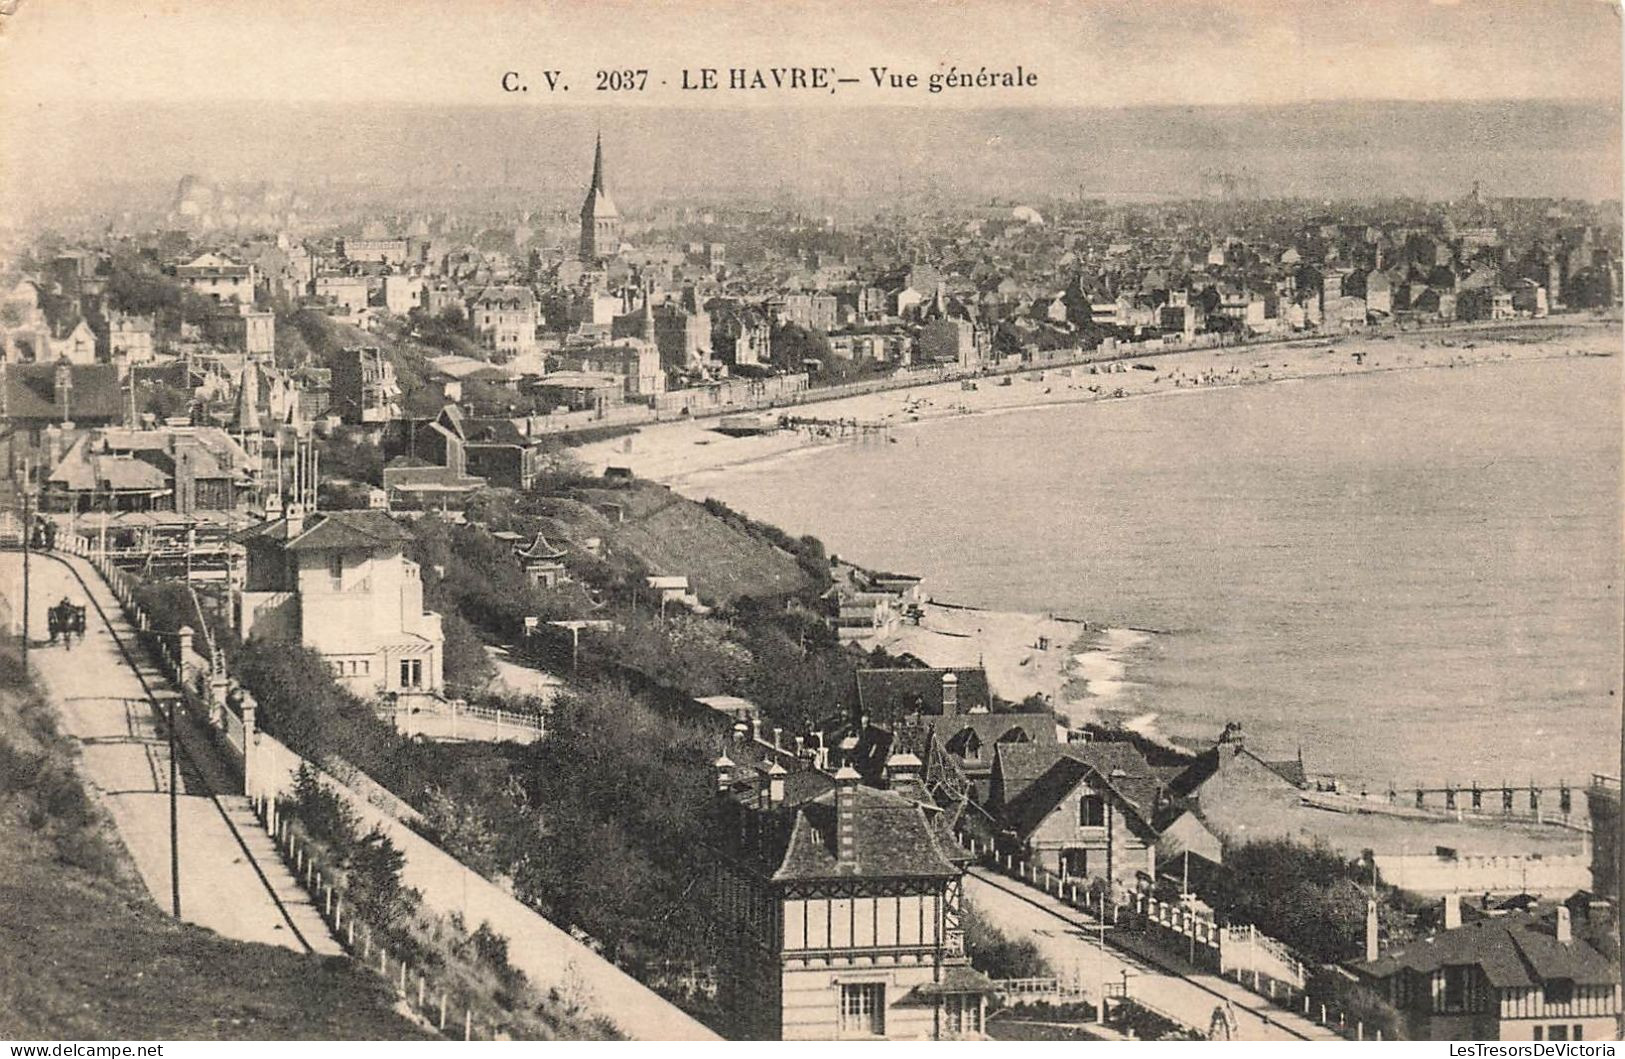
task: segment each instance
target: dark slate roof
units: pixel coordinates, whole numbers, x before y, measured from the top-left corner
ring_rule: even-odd
[[[1169,784],[1170,793],[1177,797],[1186,797],[1196,791],[1218,770],[1221,747],[1214,747],[1201,754]],[[1245,748],[1238,753],[1246,754],[1265,768],[1278,775],[1288,783],[1299,788],[1307,787],[1307,782],[1302,763],[1296,760],[1288,762],[1274,762],[1266,761]]]
[[[55,388],[57,365],[52,363],[5,365],[5,414],[15,419],[57,422],[62,418],[62,405]],[[76,364],[68,366],[73,387],[69,399],[69,413],[74,422],[113,421],[122,418],[124,411],[117,366],[110,364]]]
[[[860,712],[882,717],[895,717],[910,713],[940,714],[944,712],[942,693],[942,676],[950,671],[958,677],[957,710],[962,713],[975,708],[987,709],[991,708],[991,695],[985,670],[980,667],[956,667],[951,669],[920,668],[859,669],[856,676],[857,699]]]
[[[400,545],[413,539],[411,534],[382,511],[334,511],[313,516],[297,534],[290,534],[287,519],[262,523],[238,534],[236,540],[243,542],[258,539],[285,541],[288,550],[309,550],[343,548],[368,549],[382,545]]]
[[[498,417],[467,417],[462,426],[462,432],[469,446],[492,445],[515,446],[525,447],[537,442],[521,433],[512,420]]]
[[[838,863],[835,852],[837,791],[831,790],[799,805],[786,852],[773,877],[777,882],[843,878],[948,878],[960,875],[963,856],[938,814],[901,794],[859,785],[855,791],[857,819],[855,861],[851,865]]]
[[[951,751],[957,752],[957,742],[967,729],[974,732],[981,745],[991,746],[1013,732],[1018,732],[1026,737],[1008,740],[1016,743],[1027,742],[1057,746],[1054,717],[1048,713],[978,713],[930,718],[930,723],[942,744]]]
[[[1082,781],[1111,795],[1118,807],[1145,828],[1150,828],[1164,789],[1163,777],[1132,744],[1117,742],[1055,744],[1000,744],[996,752],[1002,787],[1001,823],[1024,836],[1038,826]]]
[[[1558,942],[1552,917],[1533,911],[1486,918],[1412,943],[1372,961],[1356,965],[1358,972],[1373,978],[1387,978],[1403,970],[1427,975],[1444,966],[1477,965],[1494,988],[1531,987],[1556,978],[1588,985],[1612,984],[1620,981],[1618,969],[1590,945],[1578,939],[1565,943]]]
[[[381,545],[396,545],[411,541],[413,536],[385,513],[374,511],[336,511],[320,517],[320,521],[307,526],[304,531],[288,543],[289,550],[309,550],[343,548],[369,548]]]
[[[1015,800],[1026,787],[1043,775],[1063,756],[1063,749],[1059,743],[1039,744],[1006,743],[996,746],[994,770],[999,777],[1001,799],[1007,803]]]

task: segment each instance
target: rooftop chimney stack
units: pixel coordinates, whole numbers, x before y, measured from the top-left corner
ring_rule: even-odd
[[[885,769],[888,785],[895,787],[899,782],[912,778],[918,778],[922,768],[922,761],[911,752],[904,751],[893,755],[888,758]]]
[[[850,765],[845,765],[835,773],[836,827],[836,854],[838,863],[843,866],[855,866],[857,861],[856,834],[857,799],[860,776]]]
[[[1565,905],[1561,905],[1557,908],[1556,929],[1556,939],[1558,943],[1566,945],[1573,943],[1572,914],[1570,908]]]
[[[1444,896],[1443,917],[1443,926],[1446,931],[1458,928],[1462,925],[1460,899],[1459,894],[1451,893]]]
[[[1379,943],[1379,929],[1377,905],[1375,899],[1368,899],[1367,903],[1365,933],[1365,960],[1369,962],[1378,959],[1380,954]]]
[[[719,796],[727,794],[731,786],[734,763],[724,754],[717,758],[714,764],[716,792]]]
[[[785,801],[785,778],[789,772],[778,763],[774,762],[767,771],[768,785],[768,803],[770,807],[778,807],[783,805]]]

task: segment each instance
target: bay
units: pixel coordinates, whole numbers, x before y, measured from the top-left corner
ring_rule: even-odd
[[[1621,637],[1620,363],[1617,358],[1574,358],[1309,380],[924,422],[898,431],[896,444],[839,447],[694,475],[681,486],[798,533],[817,534],[832,551],[865,564],[923,574],[934,598],[997,609],[1069,614],[1098,624],[1154,630],[1123,652],[1125,684],[1093,705],[1121,718],[1151,716],[1166,735],[1209,740],[1230,720],[1242,722],[1252,744],[1283,758],[1302,750],[1308,769],[1373,783],[1583,781],[1594,771],[1618,771]]]

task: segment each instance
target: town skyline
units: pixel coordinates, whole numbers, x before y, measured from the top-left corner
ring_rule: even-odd
[[[1207,174],[1246,176],[1258,189],[1242,197],[1319,199],[1456,198],[1478,181],[1487,195],[1617,199],[1621,168],[1616,104],[1528,101],[1519,103],[1308,103],[1289,106],[1084,108],[1030,107],[949,111],[924,117],[886,106],[758,111],[747,108],[556,107],[534,108],[322,104],[170,106],[127,103],[61,108],[34,116],[12,155],[30,179],[5,182],[14,217],[68,203],[80,209],[150,207],[184,177],[300,186],[375,184],[401,200],[490,191],[505,209],[522,196],[530,207],[568,206],[584,187],[582,168],[600,131],[617,166],[615,185],[632,211],[662,199],[828,198],[844,208],[928,191],[948,199],[1201,198]],[[245,138],[236,131],[252,122],[257,135]]]

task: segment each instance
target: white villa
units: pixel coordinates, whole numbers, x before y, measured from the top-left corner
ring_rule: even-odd
[[[332,666],[340,683],[360,696],[434,694],[442,688],[444,643],[440,614],[424,610],[419,567],[402,553],[411,535],[381,511],[340,511],[304,517],[297,514],[256,526],[237,537],[247,548],[247,569],[233,606],[238,635],[296,641],[319,652]]]

